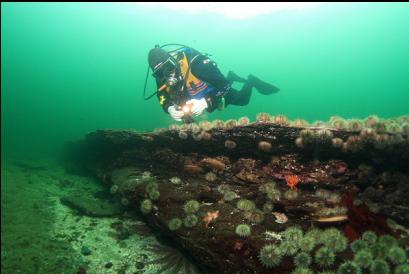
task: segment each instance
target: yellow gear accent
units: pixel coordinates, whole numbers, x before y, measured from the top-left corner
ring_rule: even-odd
[[[163,105],[166,99],[163,95],[161,96],[160,97],[160,104]]]
[[[181,73],[184,80],[185,78],[187,73],[188,67],[188,60],[185,53],[183,51],[183,57],[181,61],[180,60],[180,65]],[[195,86],[198,86],[202,81],[195,77],[191,71],[189,71],[188,79],[187,79],[186,83],[186,87],[188,88],[192,88],[191,86],[192,82]]]

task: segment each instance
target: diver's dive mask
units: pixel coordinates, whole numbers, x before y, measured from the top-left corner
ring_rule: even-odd
[[[175,59],[171,57],[170,56],[167,60],[157,65],[154,69],[152,74],[155,78],[159,79],[170,78],[172,74],[176,71],[177,64]]]

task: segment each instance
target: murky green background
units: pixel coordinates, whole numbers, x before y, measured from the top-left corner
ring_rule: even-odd
[[[409,7],[407,3],[370,3],[324,4],[318,7],[304,10],[287,10],[242,20],[232,20],[216,14],[192,14],[160,8],[153,9],[132,4],[97,4],[7,3],[2,5],[1,15],[2,31],[1,55],[2,71],[2,153],[27,153],[33,150],[52,150],[64,140],[80,138],[87,132],[102,128],[131,128],[146,130],[168,126],[172,121],[161,109],[155,97],[150,101],[141,100],[147,61],[147,53],[153,45],[171,42],[187,44],[201,51],[210,53],[224,73],[231,69],[244,77],[251,73],[280,87],[281,93],[268,97],[255,93],[248,107],[230,107],[223,113],[218,112],[208,115],[208,119],[248,116],[253,120],[258,112],[283,113],[292,118],[301,117],[310,121],[319,119],[326,120],[333,114],[349,117],[363,117],[374,113],[385,118],[409,113],[409,89]],[[155,90],[151,78],[148,92]]]
[[[106,128],[146,130],[169,126],[174,121],[163,112],[156,98],[144,102],[142,95],[147,63],[147,53],[155,44],[182,43],[211,54],[223,72],[232,70],[244,77],[251,73],[282,88],[278,94],[266,97],[254,91],[250,104],[245,107],[229,106],[225,111],[204,115],[204,119],[227,119],[248,116],[253,121],[258,113],[285,114],[291,119],[303,118],[311,122],[315,120],[328,120],[331,115],[361,118],[374,114],[387,118],[409,114],[409,3],[365,3],[325,4],[309,9],[285,10],[242,20],[233,20],[216,14],[204,13],[194,14],[161,8],[154,9],[128,3],[1,3],[1,91],[2,219],[2,270],[14,273],[75,273],[83,263],[79,251],[84,243],[77,237],[88,237],[98,243],[113,240],[94,229],[95,237],[89,232],[83,234],[86,218],[76,219],[59,201],[59,197],[76,193],[92,193],[89,188],[103,188],[98,183],[66,174],[62,168],[44,157],[56,156],[64,141],[81,139],[88,132]],[[154,80],[149,77],[148,94],[155,90]],[[101,259],[101,268],[109,260]],[[110,227],[109,221],[101,227]]]

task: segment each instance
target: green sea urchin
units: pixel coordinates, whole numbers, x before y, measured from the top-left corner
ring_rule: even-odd
[[[361,270],[360,268],[355,262],[351,261],[346,261],[340,265],[338,269],[337,274],[361,274]]]
[[[326,247],[322,247],[316,251],[314,258],[316,263],[316,264],[320,266],[321,267],[325,267],[323,268],[330,267],[335,261],[335,255],[333,251]]]
[[[335,252],[339,252],[344,251],[347,247],[347,239],[338,229],[332,228],[331,228],[324,230],[324,231],[322,235],[322,242],[323,244],[331,249]]]
[[[312,236],[308,236],[308,234],[307,234],[301,239],[300,244],[300,249],[303,251],[308,252],[312,251],[316,244],[316,240]]]
[[[299,252],[294,258],[294,264],[298,267],[308,267],[311,263],[311,257],[308,253],[304,252]]]
[[[292,272],[290,273],[293,274],[313,274],[314,272],[308,268],[304,267],[298,267]]]
[[[405,262],[406,258],[406,254],[405,250],[398,246],[395,246],[391,247],[388,254],[387,255],[387,259],[388,257],[389,261],[395,264],[400,264]]]
[[[373,258],[371,252],[368,252],[370,251],[365,249],[359,251],[355,254],[354,261],[355,262],[361,267],[365,268],[369,268],[373,261]]]
[[[409,264],[402,264],[404,265],[400,265],[395,268],[395,274],[409,274]]]
[[[259,253],[259,259],[262,265],[266,268],[271,268],[279,265],[281,262],[283,256],[280,251],[280,250],[277,245],[271,244],[267,244],[269,245],[264,245],[261,249]]]
[[[291,226],[293,227],[289,227],[281,233],[281,234],[285,240],[299,243],[303,237],[303,232],[300,228],[296,226]]]
[[[372,245],[376,243],[377,239],[377,235],[372,231],[367,231],[363,233],[361,239],[367,243],[368,245]]]
[[[292,256],[296,254],[299,248],[298,243],[294,241],[284,240],[286,241],[281,242],[280,247],[279,247],[283,255]]]
[[[374,260],[371,265],[370,268],[371,273],[376,274],[388,274],[390,273],[390,269],[389,266],[386,261],[381,259],[376,259],[378,260]]]
[[[358,239],[351,243],[351,245],[350,245],[353,252],[356,253],[361,250],[364,249],[368,248],[368,244],[364,241],[362,239]]]

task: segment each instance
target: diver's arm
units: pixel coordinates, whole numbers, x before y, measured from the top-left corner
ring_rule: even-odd
[[[192,65],[192,73],[200,79],[204,81],[213,86],[215,90],[205,98],[208,105],[207,111],[211,112],[214,111],[219,105],[221,98],[230,90],[231,86],[230,84],[218,68],[216,63],[205,56],[200,54],[194,61]]]
[[[159,103],[165,112],[168,113],[168,109],[172,104],[171,99],[170,101],[170,96],[166,90],[159,91],[160,87],[164,84],[159,81],[156,81],[157,87],[157,96]]]

